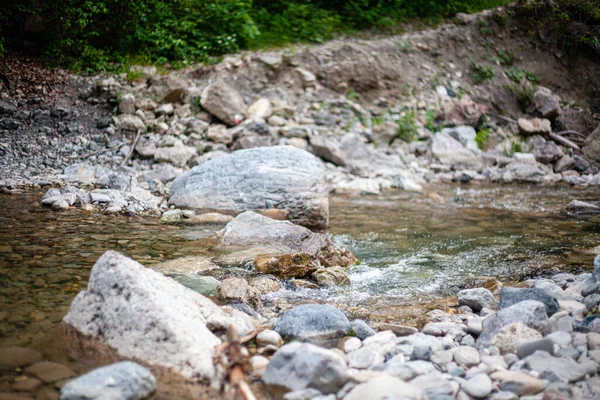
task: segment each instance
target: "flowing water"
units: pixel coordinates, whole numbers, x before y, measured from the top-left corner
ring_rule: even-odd
[[[330,231],[337,241],[353,250],[362,263],[349,269],[352,286],[325,290],[305,289],[297,291],[286,289],[268,296],[268,300],[284,299],[289,302],[314,299],[357,306],[375,307],[381,304],[414,304],[420,300],[442,298],[487,276],[513,281],[535,274],[588,269],[592,264],[592,250],[600,244],[600,216],[569,216],[559,212],[573,199],[593,201],[600,198],[598,189],[575,190],[566,186],[554,187],[514,186],[446,186],[425,194],[393,192],[380,196],[331,197]],[[40,192],[20,195],[0,195],[0,345],[30,345],[41,339],[62,319],[75,295],[86,286],[91,266],[104,251],[113,248],[147,265],[189,255],[210,255],[213,242],[207,239],[221,226],[202,227],[160,225],[155,218],[103,216],[79,211],[55,212],[39,206]]]

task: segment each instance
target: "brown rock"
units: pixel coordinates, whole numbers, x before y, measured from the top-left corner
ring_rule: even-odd
[[[182,87],[168,91],[161,101],[164,104],[173,103],[181,99],[185,91],[186,90]]]
[[[552,92],[550,89],[540,86],[535,90],[532,99],[537,111],[545,118],[554,118],[558,116],[562,111],[560,104],[560,98],[554,94]]]
[[[345,269],[339,266],[332,267],[324,268],[318,270],[312,274],[312,278],[321,286],[334,286],[349,285],[350,281],[345,271]]]
[[[289,215],[289,211],[287,210],[279,209],[271,208],[273,209],[268,209],[260,213],[261,215],[265,216],[274,220],[278,220],[283,221],[288,220]]]
[[[53,383],[57,381],[69,378],[75,376],[75,373],[68,367],[61,364],[50,362],[39,362],[28,367],[24,372],[29,375],[33,376],[39,379],[45,383]]]
[[[40,380],[33,378],[21,377],[14,380],[16,381],[11,385],[11,389],[16,391],[29,392],[33,392],[37,390],[42,384]]]
[[[470,98],[466,96],[456,102],[449,103],[446,105],[443,113],[445,125],[474,125],[480,119],[482,115],[486,113],[488,108],[485,105],[479,104],[470,99]]]
[[[384,323],[379,325],[378,329],[380,332],[389,330],[393,332],[397,337],[409,336],[418,332],[418,329],[408,326],[393,324]]]
[[[316,271],[318,267],[315,257],[306,252],[300,252],[298,253],[275,255],[261,255],[255,258],[254,263],[254,267],[257,272],[270,274],[278,276],[282,278],[305,277]]]
[[[206,274],[220,269],[219,266],[212,262],[210,258],[202,256],[189,256],[181,258],[167,261],[147,266],[150,268],[165,275],[176,275],[199,274]]]
[[[270,276],[258,276],[250,279],[248,283],[261,294],[263,294],[280,291],[281,287],[280,283],[274,278]]]
[[[301,288],[308,289],[319,289],[318,285],[314,283],[304,279],[291,279],[289,282],[291,285],[293,289],[303,289]]]
[[[0,349],[0,371],[5,370],[10,370],[27,366],[39,362],[43,359],[42,354],[34,350],[22,347],[5,347]]]
[[[600,124],[586,139],[585,143],[582,150],[585,157],[590,161],[600,166]]]
[[[552,131],[551,126],[551,122],[546,119],[535,118],[531,119],[519,118],[518,123],[519,132],[524,135],[547,134]]]
[[[218,79],[207,86],[202,93],[201,98],[201,103],[205,110],[206,110],[230,126],[239,124],[247,115],[247,107],[241,95],[222,80]],[[241,116],[241,120],[237,119]]]
[[[225,300],[241,301],[250,305],[255,308],[259,308],[260,304],[260,295],[258,291],[249,285],[247,281],[243,278],[233,277],[228,277],[222,281],[217,288],[217,295],[220,299]]]
[[[220,224],[227,223],[234,219],[234,217],[229,215],[218,213],[202,213],[204,214],[195,215],[185,219],[181,222],[188,224]]]
[[[544,383],[540,380],[520,371],[498,371],[491,375],[492,380],[499,381],[502,390],[510,391],[520,396],[527,395],[533,395],[538,393],[544,389]]]
[[[0,400],[34,400],[32,397],[24,395],[12,393],[0,393]]]

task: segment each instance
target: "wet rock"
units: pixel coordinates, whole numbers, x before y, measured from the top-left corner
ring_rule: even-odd
[[[212,360],[214,346],[221,342],[208,328],[225,330],[230,323],[235,323],[241,336],[255,329],[250,319],[233,312],[227,313],[205,297],[182,286],[176,282],[117,253],[108,251],[98,260],[92,269],[87,290],[80,292],[73,301],[64,322],[86,335],[103,340],[123,357],[134,357],[149,364],[166,366],[187,377],[211,378],[214,372]]]
[[[209,276],[189,275],[184,276],[177,276],[173,278],[181,284],[189,289],[206,296],[212,296],[216,295],[217,289],[219,282],[216,278]]]
[[[594,204],[577,200],[573,200],[567,207],[567,211],[578,213],[600,213],[600,207]]]
[[[542,333],[548,333],[548,319],[544,304],[537,301],[527,300],[501,310],[495,314],[489,316],[484,319],[482,332],[477,341],[478,348],[484,348],[489,346],[494,336],[505,326],[517,322],[519,322]]]
[[[326,268],[322,268],[318,270],[312,274],[312,278],[316,281],[319,286],[341,286],[350,284],[350,280],[344,268],[339,266],[334,266]]]
[[[225,224],[233,220],[235,217],[229,215],[218,213],[201,213],[203,214],[194,215],[182,221],[187,224]]]
[[[164,212],[161,216],[160,221],[162,223],[176,223],[180,221],[183,217],[182,210],[178,209],[172,209],[174,210],[169,210]]]
[[[557,95],[553,94],[551,90],[542,86],[538,86],[533,95],[532,100],[534,104],[536,109],[544,118],[548,118],[552,119],[557,117],[562,111],[560,104],[560,99]]]
[[[255,308],[259,308],[260,304],[260,294],[254,288],[250,286],[244,278],[234,277],[230,277],[221,281],[217,288],[217,295],[221,300],[238,301],[249,304]]]
[[[491,345],[499,349],[500,353],[503,354],[511,353],[516,354],[519,345],[528,341],[542,338],[542,335],[537,331],[521,323],[517,322],[502,327],[493,338],[491,342]]]
[[[285,312],[278,320],[274,328],[285,340],[297,340],[316,344],[321,346],[330,347],[335,347],[339,339],[347,335],[350,331],[350,323],[344,314],[339,310],[329,305],[311,304],[308,304],[295,307]]]
[[[498,381],[502,390],[514,393],[520,396],[537,394],[544,389],[544,383],[540,380],[520,371],[498,371],[490,375],[493,381]]]
[[[61,400],[135,400],[145,398],[156,390],[156,379],[149,370],[136,363],[128,361],[124,361],[100,368],[94,370],[66,384],[61,390]]]
[[[313,388],[324,394],[335,393],[341,388],[348,378],[346,363],[342,357],[333,351],[326,350],[311,344],[295,342],[284,346],[275,353],[262,377],[263,381],[267,384],[283,386],[291,390],[300,390],[308,388]]]
[[[232,126],[238,124],[244,120],[247,114],[247,107],[240,94],[221,79],[217,79],[206,87],[201,94],[201,104],[204,109],[228,125]]]
[[[191,158],[196,155],[196,147],[181,145],[182,144],[170,147],[161,147],[156,149],[153,156],[155,161],[162,162],[167,162],[177,167],[184,167]]]
[[[279,250],[279,252],[292,253],[302,252],[317,257],[321,264],[327,266],[333,265],[346,266],[353,264],[355,260],[353,255],[347,250],[336,247],[326,235],[312,232],[306,228],[291,223],[287,221],[276,221],[247,210],[225,226],[223,230],[219,232],[218,236],[223,244],[229,246],[268,246]]]
[[[457,297],[459,305],[465,305],[471,307],[472,311],[479,312],[483,308],[488,308],[494,310],[499,309],[499,304],[493,295],[488,289],[482,288],[474,288],[472,289],[465,289],[458,292]]]
[[[212,262],[210,258],[202,256],[188,256],[185,257],[150,265],[149,268],[166,275],[177,275],[200,274],[204,274],[216,271],[220,269],[219,266]]]
[[[467,169],[478,170],[482,168],[482,160],[472,152],[466,148],[458,141],[451,137],[450,135],[440,132],[433,136],[431,143],[431,151],[433,155],[440,163],[448,165],[455,169]]]
[[[305,277],[317,270],[318,266],[316,259],[313,255],[305,252],[300,253],[273,255],[259,255],[254,261],[254,267],[257,272],[275,275],[281,278],[300,277]]]
[[[71,369],[64,365],[52,362],[40,362],[35,364],[34,364],[24,370],[25,373],[34,377],[40,380],[45,383],[52,383],[73,377],[76,374]]]
[[[208,161],[195,167],[189,172],[173,182],[169,203],[179,207],[235,211],[255,210],[260,211],[276,207],[288,210],[290,214],[290,221],[306,226],[318,228],[326,228],[329,216],[328,193],[325,183],[325,169],[321,162],[309,153],[290,146],[271,147],[237,151],[231,154]]]
[[[15,381],[11,386],[11,389],[18,392],[35,392],[42,386],[42,382],[40,380],[33,378],[27,378],[27,379]]]
[[[256,289],[260,294],[265,294],[273,292],[278,292],[281,288],[279,281],[269,276],[259,276],[250,278],[249,283],[252,287]]]
[[[135,97],[133,94],[129,93],[124,95],[123,96],[119,102],[119,112],[122,114],[135,114],[136,109],[135,106]]]
[[[548,316],[551,316],[560,310],[560,306],[556,298],[550,295],[542,289],[538,288],[513,288],[505,287],[500,292],[500,305],[502,309],[506,308],[526,300],[532,300],[540,302],[544,304]]]
[[[423,394],[417,386],[406,383],[397,378],[384,375],[368,381],[357,386],[348,393],[343,400],[363,400],[367,399],[372,400],[399,399],[397,400],[422,400]]]
[[[13,370],[16,368],[22,368],[34,363],[42,361],[42,354],[35,350],[23,347],[0,347],[0,372]]]
[[[363,340],[371,336],[375,335],[375,331],[365,322],[363,320],[357,319],[352,321],[351,326],[352,330],[357,337],[362,340]]]

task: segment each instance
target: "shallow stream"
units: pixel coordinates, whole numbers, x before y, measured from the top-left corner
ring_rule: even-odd
[[[567,186],[553,187],[513,186],[444,186],[423,194],[392,192],[381,196],[331,197],[330,232],[338,242],[353,250],[362,263],[349,269],[352,286],[343,288],[292,291],[288,289],[268,296],[271,301],[284,300],[291,302],[313,299],[369,309],[387,305],[413,304],[429,299],[440,299],[487,277],[497,277],[501,280],[516,281],[532,275],[565,271],[580,271],[591,267],[594,248],[600,244],[600,216],[569,216],[560,212],[572,199],[597,201],[600,197],[599,189],[573,189]],[[145,264],[191,255],[210,255],[211,241],[205,239],[222,226],[184,226],[162,225],[154,218],[106,216],[79,211],[56,212],[39,206],[41,192],[21,195],[0,195],[0,346],[16,345],[29,346],[40,340],[62,319],[75,295],[86,286],[91,265],[107,249],[117,250]]]

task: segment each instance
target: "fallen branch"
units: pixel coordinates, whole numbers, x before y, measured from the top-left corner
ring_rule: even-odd
[[[134,151],[136,145],[138,141],[141,134],[141,130],[138,129],[136,136],[134,140],[128,153],[124,159],[121,164],[122,166],[126,165],[127,162],[132,155]]]
[[[571,147],[576,150],[581,150],[581,149],[578,145],[571,141],[570,140],[558,135],[558,134],[549,131],[548,135],[551,139],[560,144],[562,144]]]
[[[511,118],[495,114],[485,114],[487,115],[510,123],[517,124],[519,123],[515,120]]]

